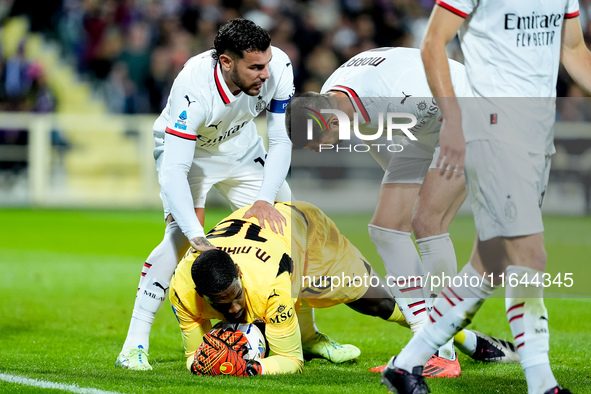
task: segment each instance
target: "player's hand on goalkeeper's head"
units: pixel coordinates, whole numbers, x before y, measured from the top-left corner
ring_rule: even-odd
[[[247,347],[248,341],[246,337],[239,331],[219,328],[204,335],[204,339],[196,353],[191,369],[194,374],[214,376],[221,375],[246,376],[252,376],[262,374],[262,367],[259,362],[252,360],[247,361],[243,357],[248,351]]]
[[[284,234],[283,228],[283,224],[287,225],[287,220],[273,205],[266,201],[262,200],[257,200],[245,213],[242,218],[256,217],[261,228],[265,228],[265,221],[267,221],[270,229],[275,233]]]

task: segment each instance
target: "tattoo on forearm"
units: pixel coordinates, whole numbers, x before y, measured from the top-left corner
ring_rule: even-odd
[[[196,239],[196,243],[199,245],[209,247],[215,247],[206,239],[208,238],[203,237],[199,237],[197,238]]]

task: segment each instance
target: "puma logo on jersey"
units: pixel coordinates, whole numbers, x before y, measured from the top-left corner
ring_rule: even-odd
[[[401,93],[405,96],[400,103],[401,105],[405,105],[404,104],[407,98],[413,96],[411,95],[407,95],[403,92]]]
[[[223,122],[221,121],[220,120],[217,124],[213,124],[206,127],[212,127],[216,129],[217,130],[218,130],[218,126]]]
[[[159,282],[153,282],[153,284],[155,287],[159,287],[160,288],[164,291],[168,290],[166,289],[168,288],[164,288]]]
[[[185,95],[184,97],[188,102],[188,106],[189,108],[190,104],[195,102],[197,101],[191,101],[188,95]]]
[[[273,294],[272,294],[267,298],[270,299],[277,296],[278,297],[279,295],[277,294],[275,289],[273,289]]]

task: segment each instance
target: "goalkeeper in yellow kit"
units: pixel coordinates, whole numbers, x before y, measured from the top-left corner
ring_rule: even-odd
[[[300,372],[303,366],[302,334],[299,327],[297,313],[303,300],[315,309],[344,303],[356,311],[408,326],[389,291],[362,255],[339,231],[335,224],[318,208],[306,202],[275,203],[275,207],[288,221],[283,235],[259,226],[256,218],[244,219],[244,212],[248,207],[238,210],[215,226],[207,235],[208,240],[218,248],[201,253],[191,248],[178,265],[171,283],[170,299],[181,328],[188,369],[197,374],[217,375],[221,373],[241,376]],[[272,356],[258,360],[246,361],[241,357],[246,338],[223,330],[212,331],[211,319],[223,320],[233,323],[265,322],[265,333]]]

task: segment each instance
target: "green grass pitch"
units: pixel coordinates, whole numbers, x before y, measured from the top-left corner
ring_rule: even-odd
[[[150,352],[153,372],[134,372],[115,368],[114,363],[126,334],[142,262],[160,240],[164,229],[160,211],[109,211],[0,209],[0,393],[66,392],[58,389],[46,389],[8,382],[1,378],[9,375],[94,389],[124,393],[301,392],[386,393],[385,387],[379,385],[380,376],[366,371],[371,367],[383,364],[403,347],[410,338],[410,332],[396,325],[358,314],[343,306],[316,311],[318,328],[340,342],[354,343],[363,351],[356,363],[336,365],[320,360],[307,361],[303,374],[246,378],[221,377],[213,378],[192,376],[185,368],[180,332],[168,304],[159,312],[152,331]],[[556,298],[545,301],[550,315],[551,345],[550,356],[554,372],[559,382],[576,393],[591,393],[591,362],[590,339],[591,301],[587,298]],[[548,271],[554,273],[573,272],[575,287],[553,291],[590,295],[591,218],[547,217],[546,222],[546,243],[549,256]],[[526,393],[526,384],[520,365],[484,365],[461,355],[462,375],[456,379],[429,379],[432,393]],[[381,263],[367,235],[368,215],[332,215],[344,234],[352,240],[382,274]],[[488,300],[472,323],[472,328],[504,338],[511,338],[502,298]],[[472,218],[458,216],[450,229],[461,266],[468,260],[474,234]],[[209,210],[207,228],[228,212]]]

